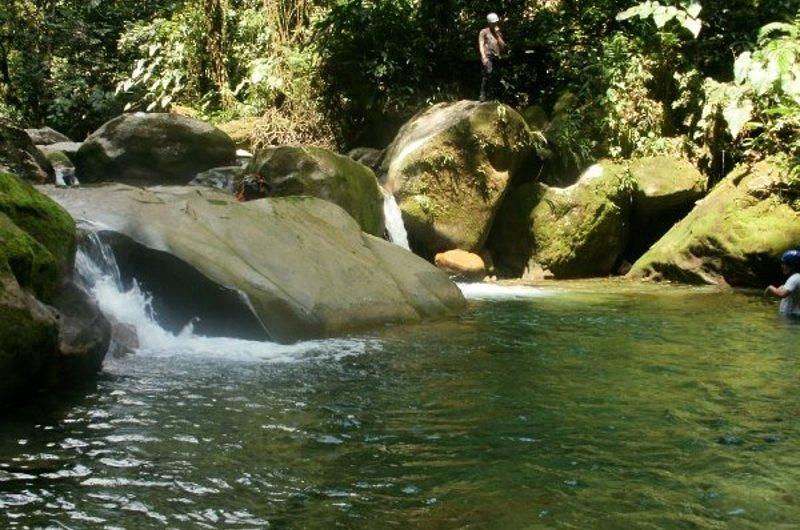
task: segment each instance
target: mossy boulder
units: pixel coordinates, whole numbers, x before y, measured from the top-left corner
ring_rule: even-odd
[[[496,219],[489,242],[496,264],[509,275],[539,279],[543,277],[572,278],[602,276],[612,273],[627,243],[632,189],[623,167],[604,161],[589,168],[575,185],[565,188],[557,188],[538,183],[526,184],[514,190],[505,201]]]
[[[27,133],[23,130],[4,122],[0,121],[0,171],[13,173],[30,182],[39,183],[53,182],[54,174],[53,167],[43,154],[35,147]]]
[[[245,170],[247,174],[261,176],[267,197],[312,196],[332,202],[345,210],[356,220],[363,231],[382,238],[385,227],[383,209],[383,196],[376,178],[372,170],[346,157],[318,147],[294,147],[285,146],[259,150]]]
[[[51,256],[58,273],[65,274],[71,270],[75,249],[75,223],[71,216],[59,205],[30,185],[13,175],[0,172],[0,214],[4,214],[16,227],[28,235],[34,243],[40,246]],[[48,276],[49,280],[41,282],[41,289],[37,289],[37,293],[44,301],[48,301],[50,297],[55,291],[58,278],[54,276]]]
[[[102,314],[86,293],[70,282],[75,248],[75,226],[71,216],[56,203],[14,175],[0,172],[0,400],[26,387],[49,382],[61,384],[75,376],[81,379],[98,370],[108,347],[110,329]]]
[[[240,336],[263,340],[268,338],[286,342],[345,333],[368,326],[409,322],[458,313],[465,305],[462,294],[446,275],[422,259],[397,246],[363,232],[353,218],[335,204],[313,197],[282,197],[240,202],[227,193],[203,187],[159,187],[142,189],[118,184],[74,189],[47,187],[47,191],[77,218],[91,220],[105,226],[100,235],[113,247],[124,281],[135,279],[152,295],[156,317],[166,328],[177,331],[193,321],[197,332],[209,336]]]
[[[634,264],[628,276],[635,278],[740,286],[760,286],[773,279],[779,271],[779,257],[784,250],[800,246],[800,179],[774,158],[751,165],[740,166],[713,188],[709,194],[697,204],[690,214],[678,223]]]
[[[31,383],[48,363],[58,354],[58,321],[56,313],[36,299],[33,295],[18,284],[8,265],[3,263],[4,257],[0,254],[0,403],[12,397]],[[6,237],[3,217],[0,213],[0,238]]]
[[[54,167],[67,167],[72,168],[77,158],[77,152],[83,144],[76,142],[62,142],[49,145],[38,145],[37,147],[42,154],[49,160]]]
[[[207,123],[179,115],[159,113],[135,113],[120,116],[111,120],[89,136],[77,152],[75,163],[77,176],[84,183],[106,181],[163,184],[187,184],[199,173],[212,168],[233,165],[236,160],[236,146],[227,134]]]
[[[478,103],[471,100],[436,105],[418,114],[403,126],[392,144],[388,147],[381,166],[382,180],[385,188],[395,195],[407,227],[412,248],[425,257],[432,258],[437,253],[455,248],[477,253],[483,247],[496,212],[508,188],[512,174],[533,150],[533,134],[521,116],[510,107],[497,103]]]
[[[629,173],[634,186],[631,240],[626,256],[633,261],[639,257],[674,225],[689,213],[697,202],[706,194],[707,178],[691,163],[684,159],[662,156],[634,159],[629,164]]]

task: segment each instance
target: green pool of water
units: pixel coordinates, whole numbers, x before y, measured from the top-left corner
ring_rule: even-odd
[[[389,328],[347,341],[346,356],[331,355],[329,342],[282,363],[162,353],[109,360],[97,385],[79,395],[44,397],[23,409],[0,416],[0,528],[328,528],[655,529],[797,528],[800,523],[799,327],[779,320],[775,306],[754,295],[682,288],[642,288],[590,283],[551,290],[544,296],[525,300],[475,301],[461,319],[425,325]]]

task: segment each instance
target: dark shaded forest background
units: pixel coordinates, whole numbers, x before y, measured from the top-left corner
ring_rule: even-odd
[[[598,1],[542,0],[169,0],[9,0],[0,12],[0,117],[25,126],[49,125],[79,139],[116,114],[132,110],[173,111],[210,120],[231,132],[244,131],[252,145],[308,143],[344,149],[360,146],[384,147],[404,121],[429,103],[476,97],[480,74],[475,42],[489,9],[506,18],[504,32],[510,48],[505,64],[506,100],[544,130],[554,157],[566,168],[578,168],[597,158],[678,152],[695,160],[708,174],[720,176],[743,159],[782,152],[795,162],[800,156],[800,0]]]

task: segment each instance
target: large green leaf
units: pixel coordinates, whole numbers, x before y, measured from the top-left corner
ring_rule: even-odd
[[[738,99],[729,103],[723,110],[723,115],[728,125],[728,130],[733,138],[738,138],[741,133],[748,122],[752,119],[754,107],[753,102],[749,99],[738,100]]]

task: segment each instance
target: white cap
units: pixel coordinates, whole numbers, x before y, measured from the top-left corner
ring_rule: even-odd
[[[500,20],[499,16],[495,13],[491,13],[487,16],[487,20],[489,24],[494,24],[500,22]]]

